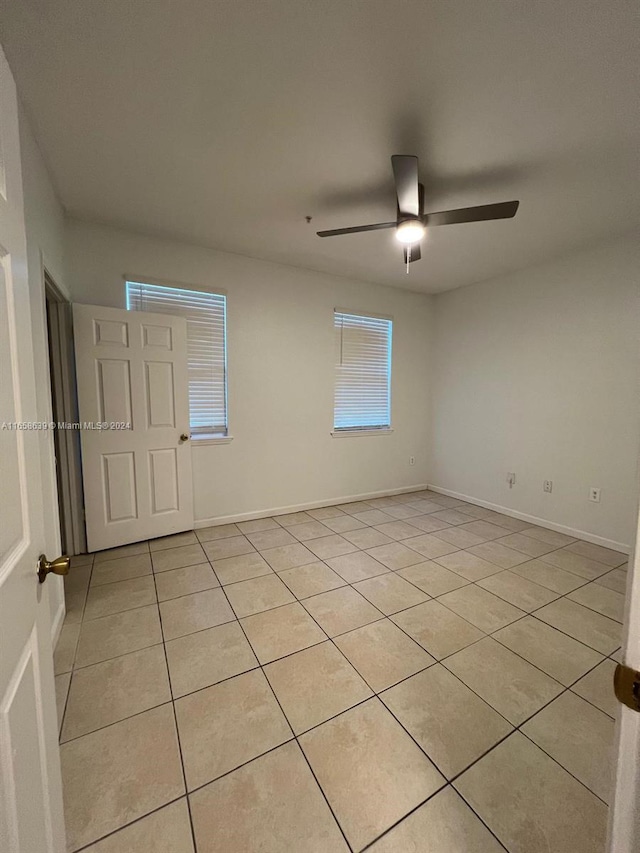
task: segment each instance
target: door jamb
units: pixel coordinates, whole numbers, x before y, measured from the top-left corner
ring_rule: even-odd
[[[44,268],[44,286],[47,308],[52,320],[47,329],[51,337],[49,349],[50,359],[49,367],[52,387],[52,398],[55,394],[57,406],[63,421],[70,424],[77,424],[78,415],[71,303]],[[86,537],[80,451],[80,438],[78,429],[69,428],[58,431],[61,438],[58,446],[61,458],[57,461],[60,471],[61,492],[59,499],[63,509],[60,523],[63,528],[67,554],[73,555],[86,552]]]

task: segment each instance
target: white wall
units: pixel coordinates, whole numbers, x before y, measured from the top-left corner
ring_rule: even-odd
[[[47,422],[51,420],[51,396],[47,342],[44,279],[44,267],[63,291],[66,283],[64,260],[64,239],[65,219],[64,212],[56,197],[41,155],[32,133],[24,111],[20,106],[19,117],[27,251],[28,275],[36,383],[38,419]],[[45,549],[48,556],[54,558],[60,555],[61,549],[53,434],[48,431],[39,433],[40,467],[43,487],[42,500],[45,529]],[[45,586],[45,594],[49,595],[53,633],[58,631],[64,614],[64,595],[62,578],[51,576]]]
[[[631,238],[490,282],[429,297],[70,220],[66,232],[67,281],[74,301],[123,307],[125,276],[212,287],[228,293],[229,400],[231,444],[193,447],[196,520],[207,521],[404,488],[425,483],[625,547],[632,541],[634,512],[637,500],[638,406],[638,249]],[[337,306],[394,316],[393,435],[332,439],[333,350],[332,311]],[[590,485],[603,490],[600,505],[587,501]],[[516,487],[508,489],[506,472],[516,471]],[[542,492],[542,480],[553,479],[553,493]]]
[[[632,238],[490,282],[437,295],[434,305],[431,484],[442,488],[627,545],[632,542],[637,495],[638,436],[640,432],[638,350],[640,319],[638,297],[639,245]],[[587,496],[590,486],[601,488],[601,503],[590,503]],[[515,472],[518,480],[512,490],[506,483],[507,472]],[[553,493],[543,493],[542,481],[553,480]]]
[[[229,424],[233,442],[217,446],[192,446],[196,519],[201,521],[315,503],[421,485],[427,483],[429,377],[430,299],[425,295],[373,285],[164,240],[70,220],[67,233],[67,261],[73,301],[124,308],[124,276],[204,286],[228,293]],[[332,438],[334,362],[333,307],[387,314],[393,317],[392,435]],[[409,456],[415,456],[415,465],[410,467]]]

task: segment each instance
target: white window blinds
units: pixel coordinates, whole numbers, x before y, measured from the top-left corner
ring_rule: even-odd
[[[126,285],[127,309],[162,313],[185,317],[187,321],[187,340],[190,428],[193,436],[212,434],[227,435],[226,343],[226,299],[224,295],[128,281]]]
[[[334,427],[335,431],[348,430],[390,429],[390,407],[392,320],[342,312],[335,310],[334,321],[336,352],[334,412]]]

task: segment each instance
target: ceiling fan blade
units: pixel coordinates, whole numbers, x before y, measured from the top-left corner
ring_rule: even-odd
[[[398,227],[395,221],[393,222],[380,223],[369,225],[359,226],[316,232],[318,237],[328,237],[356,233],[394,228]]]
[[[453,210],[429,213],[424,216],[424,222],[428,227],[433,226],[502,219],[514,217],[518,209],[519,201],[507,202],[483,205]]]
[[[420,245],[421,244],[417,243],[410,246],[411,250],[409,261],[410,263],[421,259],[421,252]],[[406,266],[407,263],[408,247],[405,246],[403,250],[404,258],[404,262]]]
[[[406,155],[393,155],[391,159],[395,180],[399,218],[420,216],[418,176],[418,157]]]

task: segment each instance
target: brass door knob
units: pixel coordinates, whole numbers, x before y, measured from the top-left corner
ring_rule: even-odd
[[[38,578],[40,583],[44,583],[49,573],[53,573],[57,575],[68,575],[70,566],[70,557],[66,556],[62,556],[52,561],[48,561],[45,555],[41,554],[38,561]]]
[[[180,435],[180,441],[184,442],[188,440],[190,436],[188,434],[184,433]]]
[[[618,701],[635,711],[640,712],[640,672],[622,664],[618,664],[614,674],[614,691]]]

